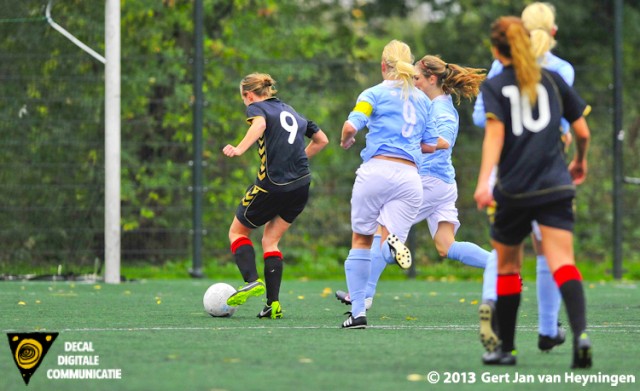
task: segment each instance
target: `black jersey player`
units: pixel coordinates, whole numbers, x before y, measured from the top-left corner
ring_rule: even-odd
[[[591,342],[586,333],[586,316],[584,292],[580,274],[575,264],[573,249],[573,228],[574,218],[572,205],[575,194],[575,185],[584,182],[587,169],[586,157],[590,136],[588,127],[583,115],[587,106],[573,89],[566,84],[558,74],[540,69],[531,48],[529,34],[519,17],[501,17],[492,24],[491,33],[492,54],[506,67],[501,74],[485,82],[481,88],[487,117],[481,166],[475,196],[479,208],[488,206],[495,198],[497,209],[491,229],[492,243],[498,254],[497,302],[496,306],[501,345],[497,350],[483,354],[483,363],[492,365],[512,365],[516,364],[515,349],[515,328],[521,292],[522,241],[531,233],[531,220],[537,220],[543,237],[543,251],[563,298],[574,338],[573,368],[591,367]],[[567,170],[562,146],[558,141],[558,130],[562,116],[570,122],[576,134],[576,153]],[[498,165],[498,178],[492,194],[489,190],[489,176],[494,165]]]
[[[228,305],[241,305],[251,296],[258,296],[267,293],[267,304],[257,317],[282,318],[282,310],[279,300],[279,293],[283,272],[282,254],[278,247],[280,239],[304,208],[308,200],[311,177],[308,159],[322,149],[329,142],[326,134],[312,121],[306,119],[290,106],[275,97],[275,82],[269,74],[253,73],[245,77],[240,83],[240,92],[246,107],[247,122],[251,124],[243,140],[236,146],[226,145],[222,151],[228,158],[241,155],[256,142],[260,163],[256,179],[248,188],[238,207],[229,231],[229,238],[234,258],[246,284],[227,300]],[[264,281],[260,279],[257,270],[253,245],[250,239],[251,230],[265,226],[262,241],[264,255]],[[312,139],[306,146],[305,137]]]

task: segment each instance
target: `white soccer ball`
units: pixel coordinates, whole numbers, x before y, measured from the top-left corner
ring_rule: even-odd
[[[237,307],[227,305],[226,300],[237,290],[230,285],[225,283],[215,283],[208,288],[203,297],[203,303],[205,311],[210,315],[214,317],[229,317],[233,315],[237,309]]]

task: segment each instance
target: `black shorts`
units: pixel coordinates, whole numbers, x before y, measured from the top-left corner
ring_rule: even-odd
[[[493,223],[491,226],[491,237],[498,242],[507,245],[519,245],[530,234],[532,221],[535,220],[541,225],[565,230],[573,232],[574,223],[573,198],[567,198],[545,204],[529,207],[510,207],[499,204],[497,205]]]
[[[262,226],[275,217],[279,216],[288,223],[292,223],[296,218],[304,209],[308,201],[310,184],[306,185],[288,192],[268,192],[255,185],[249,186],[245,195],[238,207],[236,211],[236,216],[241,223],[245,226],[252,229]]]

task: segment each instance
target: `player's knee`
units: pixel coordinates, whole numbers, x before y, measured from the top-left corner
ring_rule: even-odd
[[[269,237],[263,237],[261,242],[262,246],[262,248],[266,251],[271,251],[274,249],[278,247],[278,243],[279,241]]]
[[[438,253],[441,257],[447,257],[450,248],[454,241],[454,239],[449,237],[446,235],[441,235],[439,231],[434,238],[435,246]]]
[[[440,257],[447,257],[448,252],[451,244],[449,243],[444,243],[440,241],[436,241],[435,246],[436,244],[436,249]]]

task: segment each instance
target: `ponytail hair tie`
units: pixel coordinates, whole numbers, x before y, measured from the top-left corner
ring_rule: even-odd
[[[449,69],[449,64],[447,63],[445,63],[445,68],[448,69]]]

